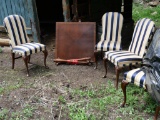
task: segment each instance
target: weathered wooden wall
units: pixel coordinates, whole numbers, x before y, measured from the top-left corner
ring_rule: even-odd
[[[36,5],[35,0],[0,0],[0,27],[2,28],[1,31],[3,28],[3,19],[7,16],[13,14],[17,14],[22,16],[25,20],[27,28],[27,33],[32,35],[33,36],[33,40],[36,42],[38,42],[40,39],[40,34],[39,23],[36,9]]]

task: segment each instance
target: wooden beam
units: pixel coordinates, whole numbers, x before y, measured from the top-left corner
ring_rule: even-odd
[[[71,21],[70,14],[70,7],[69,0],[62,0],[62,6],[63,10],[64,22],[70,22]]]
[[[8,39],[0,38],[0,46],[10,46],[9,43],[10,43],[10,39]]]

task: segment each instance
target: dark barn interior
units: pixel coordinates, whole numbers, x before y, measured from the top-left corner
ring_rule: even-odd
[[[117,12],[121,12],[123,15],[124,19],[124,23],[122,33],[122,47],[124,44],[124,46],[129,44],[132,36],[134,22],[132,19],[132,0],[124,0],[124,4],[122,4],[122,0],[81,0],[77,0],[77,5],[74,4],[74,0],[69,0],[70,8],[70,16],[72,21],[75,14],[76,14],[74,11],[75,5],[77,8],[78,12],[78,16],[81,20],[83,22],[87,21],[96,22],[97,28],[96,32],[97,34],[97,40],[99,39],[102,31],[101,30],[101,21],[102,15],[106,12],[114,11]],[[60,22],[64,21],[62,4],[62,0],[49,0],[45,1],[45,2],[40,0],[36,0],[37,11],[39,20],[40,26],[41,35],[52,32],[53,33],[54,32],[55,34],[55,28],[56,22]],[[122,7],[124,8],[124,12],[121,11]]]
[[[45,33],[48,32],[55,32],[55,23],[59,21],[63,21],[63,17],[62,2],[61,0],[49,0],[45,1],[45,2],[40,0],[36,0],[37,11],[40,25],[40,28],[42,35],[45,31]]]

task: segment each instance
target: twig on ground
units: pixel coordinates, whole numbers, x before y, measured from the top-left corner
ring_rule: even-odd
[[[64,77],[68,80],[67,74],[66,76],[63,72],[62,72],[61,72]]]

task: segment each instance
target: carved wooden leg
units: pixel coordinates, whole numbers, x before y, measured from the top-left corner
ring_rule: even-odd
[[[103,61],[105,69],[105,76],[104,74],[103,78],[106,78],[107,74],[107,66],[108,68],[107,64],[108,60],[107,58],[103,58]]]
[[[126,88],[129,83],[125,80],[123,80],[121,84],[121,86],[124,96],[124,100],[121,106],[122,107],[124,107],[126,102]]]
[[[11,53],[12,57],[12,69],[14,69],[15,59],[15,53]]]
[[[101,53],[101,59],[103,59],[104,54],[102,50]]]
[[[95,62],[95,66],[94,69],[97,69],[98,62],[97,59],[98,55],[97,57],[98,51],[94,51]]]
[[[44,56],[44,62],[45,68],[49,68],[46,64],[46,59],[48,55],[48,51],[46,49],[44,52],[43,50]]]
[[[27,76],[29,76],[28,63],[28,61],[29,57],[27,56],[23,57],[22,57],[24,61],[25,65],[27,69]]]
[[[119,75],[121,71],[121,69],[117,67],[115,67],[116,77],[116,89],[118,89],[118,87]]]
[[[156,109],[155,113],[154,120],[157,120],[158,119],[158,115],[160,110],[160,106],[157,106]]]
[[[28,63],[30,63],[31,54],[30,56],[29,54],[28,59]]]
[[[129,69],[132,70],[132,65],[129,65]]]

